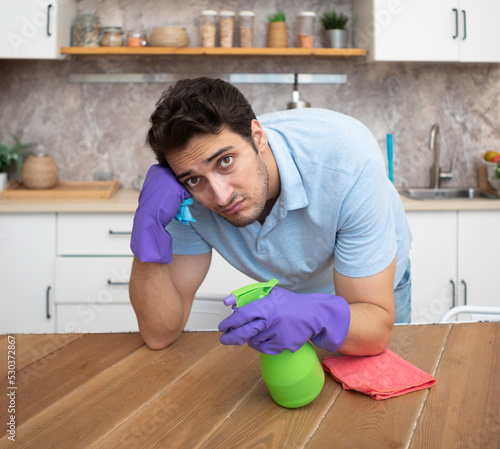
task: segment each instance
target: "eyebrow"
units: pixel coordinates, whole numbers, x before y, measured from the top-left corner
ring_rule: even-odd
[[[205,165],[209,164],[210,163],[215,159],[219,157],[222,154],[233,148],[233,147],[234,146],[230,145],[220,149],[210,156],[204,161]],[[177,176],[177,179],[181,179],[192,174],[192,170],[188,170],[184,172]]]

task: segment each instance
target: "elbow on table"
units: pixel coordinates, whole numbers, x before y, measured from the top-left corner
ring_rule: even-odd
[[[372,340],[369,351],[369,353],[365,355],[378,355],[386,350],[391,340],[392,336],[393,324],[386,326],[383,332],[380,333],[377,338]]]
[[[141,331],[141,335],[145,343],[149,349],[154,350],[160,350],[164,349],[173,343],[179,337],[182,332],[182,328],[181,330],[173,332],[160,334],[154,334]]]

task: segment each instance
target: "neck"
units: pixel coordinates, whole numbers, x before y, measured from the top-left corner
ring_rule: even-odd
[[[257,221],[262,225],[267,217],[271,211],[275,203],[277,198],[273,198],[275,199],[268,200],[261,214],[258,218]]]
[[[263,158],[267,168],[269,178],[269,182],[268,203],[272,202],[271,209],[274,203],[278,197],[281,191],[281,186],[280,177],[278,169],[272,150],[268,144],[268,151],[263,152]],[[266,206],[267,209],[267,203]]]
[[[262,155],[264,161],[268,172],[268,179],[269,185],[267,201],[263,210],[257,221],[262,225],[267,217],[271,211],[279,195],[281,190],[281,186],[279,173],[277,165],[273,154],[271,149],[268,144],[267,149]]]

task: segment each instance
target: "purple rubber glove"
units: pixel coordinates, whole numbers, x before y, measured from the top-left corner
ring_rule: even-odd
[[[172,236],[165,230],[165,226],[174,219],[182,202],[191,196],[187,189],[178,182],[172,170],[158,164],[150,166],[139,196],[139,204],[135,214],[131,239],[131,251],[143,262],[161,263],[168,264],[172,261]]]
[[[294,352],[301,348],[309,339],[317,346],[326,350],[334,352],[341,347],[347,336],[350,323],[350,307],[343,297],[324,294],[297,294],[275,286],[266,297],[247,304],[237,309],[219,324],[219,329],[223,334],[220,339],[221,343],[225,345],[241,345],[247,342],[249,346],[260,352],[275,355],[286,349]]]

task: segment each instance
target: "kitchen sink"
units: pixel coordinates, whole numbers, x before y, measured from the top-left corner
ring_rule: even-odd
[[[406,188],[398,190],[400,194],[412,199],[423,200],[458,199],[500,199],[498,195],[479,188]]]

